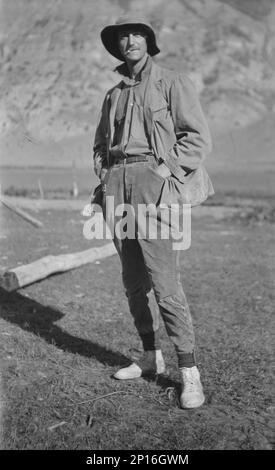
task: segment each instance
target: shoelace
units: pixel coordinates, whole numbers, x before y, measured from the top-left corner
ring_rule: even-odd
[[[188,381],[186,385],[185,386],[185,391],[188,392],[193,392],[195,388],[195,382],[193,381]]]
[[[187,392],[192,392],[196,390],[198,388],[200,388],[200,385],[197,379],[195,378],[190,374],[191,375],[185,376],[186,381],[185,379],[184,384],[184,391]],[[197,388],[196,386],[197,383]]]

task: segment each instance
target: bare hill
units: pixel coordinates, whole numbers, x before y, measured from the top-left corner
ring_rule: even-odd
[[[275,94],[274,66],[275,60],[275,12],[274,1],[268,0],[259,3],[255,1],[195,0],[191,2],[184,0],[141,0],[137,1],[85,0],[1,0],[1,10],[0,65],[1,69],[0,90],[0,111],[1,165],[66,165],[75,160],[82,167],[90,158],[90,147],[99,107],[105,91],[117,81],[117,77],[112,70],[117,63],[104,49],[99,38],[100,31],[104,25],[112,22],[126,10],[142,10],[157,30],[161,53],[157,58],[158,62],[169,68],[185,70],[195,82],[212,128],[219,135],[227,131],[244,128],[274,112]]]

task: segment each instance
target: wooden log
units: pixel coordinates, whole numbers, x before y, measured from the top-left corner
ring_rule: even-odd
[[[42,258],[29,264],[20,266],[7,271],[2,275],[0,277],[0,286],[7,291],[10,292],[43,279],[55,273],[64,272],[112,255],[117,252],[114,245],[112,242],[103,246],[89,249],[84,251],[73,253],[57,255],[57,256],[50,255]]]
[[[43,225],[44,224],[37,219],[30,215],[25,211],[15,206],[2,197],[0,197],[0,200],[2,204],[10,210],[18,215],[36,227],[41,228]]]

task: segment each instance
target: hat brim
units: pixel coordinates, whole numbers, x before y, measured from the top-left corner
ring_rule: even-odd
[[[156,44],[156,40],[155,33],[149,25],[142,23],[126,23],[122,24],[116,25],[111,25],[104,28],[101,33],[101,39],[104,46],[109,53],[119,60],[124,61],[126,60],[122,55],[119,49],[118,42],[118,32],[126,28],[132,28],[139,29],[145,32],[147,36],[147,50],[150,56],[154,56],[160,52],[160,50]]]

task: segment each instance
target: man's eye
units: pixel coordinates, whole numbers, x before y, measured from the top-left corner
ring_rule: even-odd
[[[127,33],[127,32],[125,33],[121,33],[119,37],[123,40],[128,39],[128,38],[130,34],[135,37],[138,38],[145,37],[145,35],[141,32],[131,32]]]
[[[144,37],[146,37],[144,33],[142,32],[137,32],[133,33],[134,36],[139,38]]]

